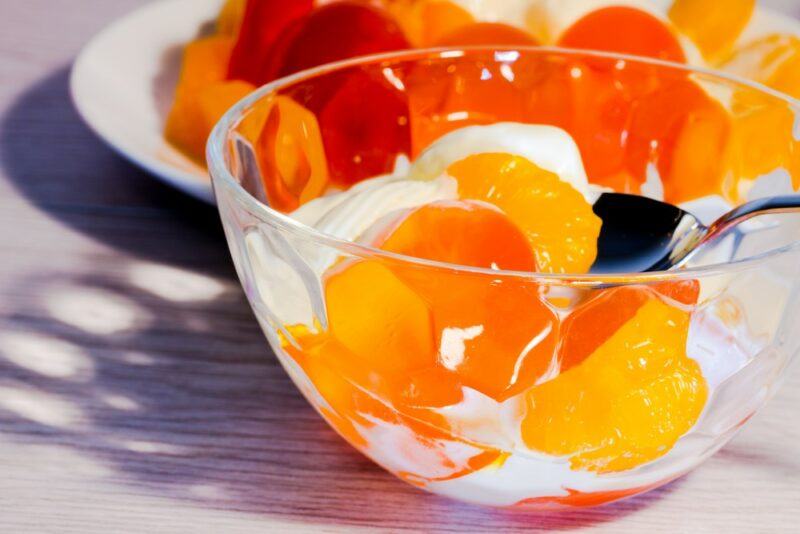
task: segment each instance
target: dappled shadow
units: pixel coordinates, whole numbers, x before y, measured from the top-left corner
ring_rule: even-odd
[[[548,515],[515,511],[483,509],[424,494],[385,473],[344,443],[305,402],[272,356],[237,286],[219,279],[144,261],[121,261],[106,271],[87,268],[78,276],[51,270],[12,283],[36,289],[29,301],[3,320],[5,329],[0,338],[0,424],[14,430],[14,439],[24,444],[57,443],[92,458],[152,493],[211,508],[234,510],[311,523],[359,524],[397,528],[413,526],[422,530],[436,524],[463,531],[527,528],[567,529],[609,520],[635,512],[669,492],[672,486],[603,508]],[[178,286],[147,282],[169,278]]]

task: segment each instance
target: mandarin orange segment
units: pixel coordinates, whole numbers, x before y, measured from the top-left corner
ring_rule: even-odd
[[[387,9],[397,21],[410,43],[415,47],[429,47],[440,41],[442,37],[461,27],[474,22],[474,17],[462,7],[449,0],[389,0],[385,3]]]
[[[181,71],[175,94],[175,100],[168,116],[165,128],[165,138],[200,164],[204,164],[205,146],[208,135],[216,121],[214,117],[218,118],[220,106],[208,97],[203,104],[199,100],[201,92],[212,86],[211,94],[222,93],[227,100],[240,95],[243,86],[238,84],[226,85],[226,75],[231,52],[233,47],[233,39],[226,36],[214,36],[193,41],[185,47]],[[236,102],[237,98],[229,104]]]
[[[329,176],[326,157],[320,128],[316,116],[310,111],[287,96],[277,96],[271,103],[263,129],[256,143],[259,164],[270,205],[279,211],[290,211],[322,194],[328,183]]]
[[[167,139],[182,150],[200,164],[205,166],[205,148],[206,142],[213,128],[229,108],[256,88],[245,81],[220,81],[211,83],[199,89],[194,95],[188,95],[177,99],[168,117],[165,132]]]
[[[587,273],[596,257],[601,220],[592,212],[592,207],[576,189],[553,173],[543,170],[524,158],[507,154],[490,154],[471,156],[450,166],[446,172],[458,180],[460,198],[485,201],[497,206],[526,234],[534,251],[537,266],[540,271],[551,273]]]
[[[640,308],[651,299],[660,298],[669,304],[689,308],[696,304],[699,296],[699,283],[695,280],[661,282],[650,286],[623,286],[602,290],[580,305],[566,317],[562,324],[559,351],[560,371],[564,372],[581,363],[594,352],[637,313]]]
[[[599,50],[650,57],[677,62],[685,62],[685,55],[676,35],[666,24],[654,16],[640,9],[624,6],[614,6],[595,10],[578,20],[563,33],[558,42],[559,46],[575,48]]]
[[[398,267],[394,272],[423,298],[433,312],[439,367],[454,372],[463,384],[501,402],[532,385],[547,372],[552,363],[558,326],[555,316],[542,301],[536,284],[514,278],[498,279],[492,276]],[[466,201],[434,203],[417,209],[404,219],[379,245],[385,250],[427,259],[477,267],[533,271],[536,266],[529,240],[508,217],[492,206]],[[449,382],[443,374],[440,382],[418,380],[413,385],[422,396],[432,397],[442,395],[442,388]]]
[[[800,66],[800,38],[793,36],[782,36],[782,40],[786,41],[783,47],[776,50],[766,58],[762,68],[768,72],[772,69],[772,73],[763,82],[777,90],[788,94],[796,98],[800,98]]]
[[[482,45],[509,45],[532,46],[539,43],[528,33],[518,28],[502,23],[479,22],[462,26],[446,34],[433,44],[437,46],[459,46]]]
[[[527,411],[522,423],[522,437],[527,447],[544,453],[569,457],[573,468],[604,473],[631,469],[663,456],[694,425],[703,409],[708,395],[707,387],[698,364],[685,354],[690,314],[658,300],[650,300],[639,309],[636,314],[584,361],[556,378],[532,389],[527,394]]]
[[[701,52],[705,60],[711,63],[717,63],[729,54],[734,44],[752,17],[757,0],[729,0],[722,2],[715,0],[675,0],[668,13],[670,20],[680,31],[691,39]]]

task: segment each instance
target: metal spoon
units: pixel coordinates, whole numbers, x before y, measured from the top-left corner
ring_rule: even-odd
[[[693,215],[673,205],[641,196],[617,193],[603,193],[594,205],[594,212],[602,219],[603,223],[598,243],[598,257],[591,269],[591,273],[610,273],[659,271],[679,268],[706,245],[721,238],[741,223],[753,217],[770,213],[800,212],[800,194],[771,197],[748,202],[730,211],[706,227]]]

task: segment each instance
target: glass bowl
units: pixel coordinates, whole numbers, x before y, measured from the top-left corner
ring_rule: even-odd
[[[245,292],[270,345],[294,382],[322,417],[354,447],[400,479],[429,491],[478,504],[551,509],[598,505],[652,489],[686,473],[725,444],[771,396],[787,366],[800,348],[799,217],[792,215],[764,217],[747,224],[678,272],[608,274],[516,272],[463,266],[405,256],[371,247],[369,242],[342,239],[308,213],[308,205],[330,209],[340,196],[321,197],[383,173],[402,173],[433,140],[458,127],[514,121],[558,126],[572,135],[581,151],[590,182],[606,188],[657,197],[681,204],[708,219],[749,198],[796,189],[800,177],[796,101],[753,83],[675,64],[602,53],[539,48],[418,50],[353,60],[309,70],[264,86],[231,109],[216,127],[208,145],[209,168],[228,243]],[[359,209],[373,208],[369,199],[351,205],[344,224],[359,225]],[[384,209],[407,208],[402,195]]]

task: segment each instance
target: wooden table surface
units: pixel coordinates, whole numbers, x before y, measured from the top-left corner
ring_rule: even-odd
[[[215,211],[163,186],[115,156],[80,122],[67,97],[69,65],[82,43],[111,20],[144,2],[140,0],[0,0],[0,532],[201,532],[352,531],[366,529],[466,532],[541,530],[590,530],[616,532],[796,532],[800,521],[800,369],[795,366],[778,396],[731,444],[690,475],[650,494],[598,509],[546,516],[469,507],[425,494],[395,480],[345,445],[305,403],[271,354],[238,287]],[[800,1],[773,3],[800,15]]]

